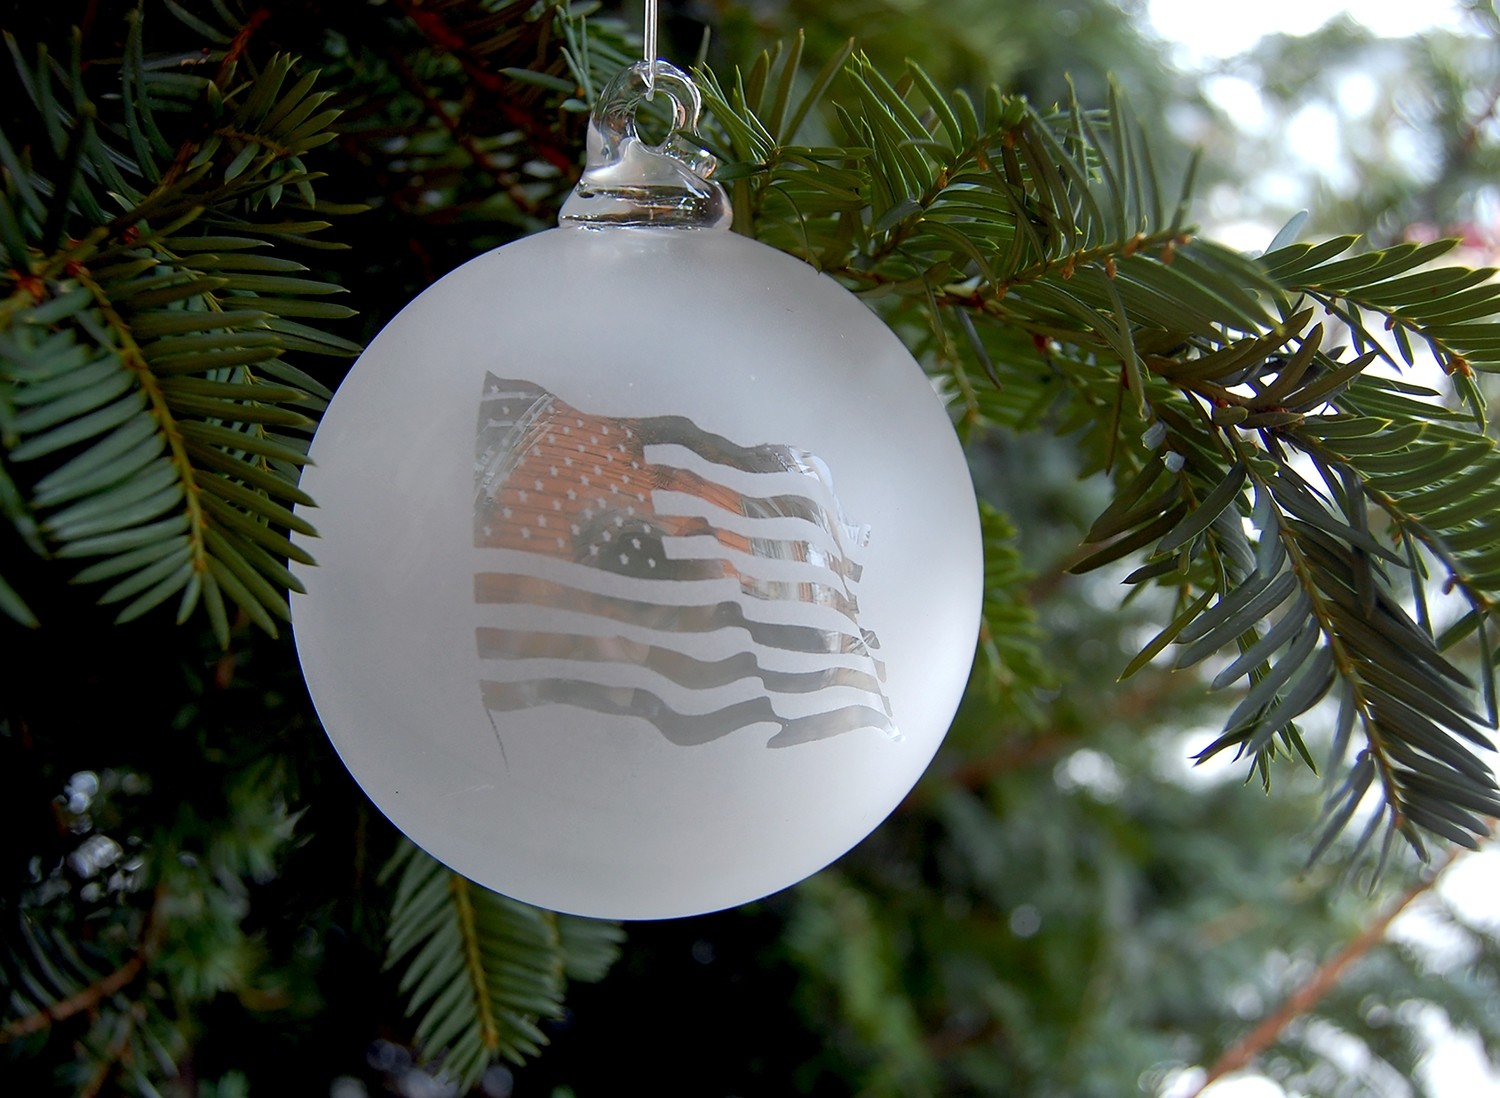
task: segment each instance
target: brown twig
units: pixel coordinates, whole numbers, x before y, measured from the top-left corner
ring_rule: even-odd
[[[69,997],[25,1016],[7,1023],[0,1030],[0,1045],[44,1030],[81,1012],[91,1010],[106,998],[124,989],[139,975],[145,965],[144,956],[136,955],[118,969]]]
[[[557,135],[541,124],[535,115],[511,102],[513,84],[493,69],[490,59],[475,50],[460,29],[450,25],[441,12],[423,7],[418,0],[397,0],[397,5],[410,23],[427,41],[434,50],[447,54],[456,60],[469,80],[485,93],[487,106],[498,111],[508,122],[526,133],[537,156],[565,174],[576,169],[574,151],[559,142]],[[445,125],[451,120],[443,117]]]
[[[1225,1076],[1249,1066],[1257,1057],[1272,1045],[1287,1025],[1315,1007],[1337,983],[1347,969],[1383,941],[1392,922],[1417,899],[1430,891],[1463,851],[1457,847],[1433,874],[1415,884],[1393,905],[1334,956],[1321,966],[1316,973],[1285,1000],[1282,1005],[1221,1055],[1190,1098],[1198,1098],[1214,1083]]]
[[[447,129],[450,135],[469,156],[474,164],[488,174],[522,212],[534,215],[539,207],[527,195],[514,176],[502,169],[480,146],[468,129],[450,114],[446,106],[434,96],[421,79],[395,50],[391,48],[386,58],[410,91],[423,102],[429,113]]]
[[[993,736],[1000,746],[987,754],[966,760],[942,776],[945,784],[977,791],[998,776],[1052,763],[1061,756],[1079,747],[1082,741],[1077,731],[1063,728],[1050,730],[1029,737],[998,731]],[[1199,685],[1187,676],[1162,675],[1140,678],[1135,688],[1121,692],[1110,704],[1109,719],[1129,725],[1162,710],[1170,699],[1196,693]],[[942,785],[931,781],[918,785],[901,805],[902,812],[922,806]]]
[[[7,1023],[0,1031],[0,1046],[18,1037],[38,1032],[84,1011],[91,1010],[108,997],[121,991],[139,976],[148,962],[158,951],[165,931],[163,913],[168,896],[165,887],[158,883],[151,907],[142,926],[137,952],[118,969],[96,981],[68,998],[44,1007],[34,1013]]]
[[[214,80],[221,87],[231,74],[233,69],[247,47],[250,38],[271,15],[270,9],[261,7],[250,15],[231,41],[225,52]]]
[[[250,39],[271,14],[268,8],[261,7],[251,14],[235,35],[226,49],[213,80],[214,84],[222,90],[248,46]],[[157,194],[173,183],[186,171],[193,158],[201,147],[201,142],[195,138],[183,141],[179,146],[176,155],[156,188]]]
[[[130,1057],[130,1040],[134,1029],[142,1023],[142,1011],[140,1004],[136,1004],[121,1016],[122,1023],[116,1036],[110,1043],[103,1056],[98,1058],[97,1065],[92,1076],[77,1092],[77,1098],[96,1098],[103,1091],[115,1069],[116,1065]]]

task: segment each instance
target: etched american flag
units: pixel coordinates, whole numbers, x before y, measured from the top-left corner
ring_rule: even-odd
[[[804,450],[776,444],[743,446],[701,429],[685,417],[609,418],[577,410],[533,382],[487,376],[480,406],[476,452],[474,541],[482,559],[473,584],[483,623],[476,630],[484,705],[494,714],[553,704],[646,721],[675,745],[701,744],[755,725],[771,733],[768,746],[783,747],[869,727],[899,739],[884,688],[877,636],[860,626],[857,592],[869,530],[846,523],[824,462]]]

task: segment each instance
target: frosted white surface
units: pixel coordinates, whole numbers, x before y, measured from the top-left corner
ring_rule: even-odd
[[[547,908],[605,917],[656,919],[734,906],[785,887],[836,859],[874,828],[910,790],[936,751],[963,691],[975,641],[983,575],[976,506],[965,463],[940,402],[898,339],[853,296],[803,263],[726,231],[566,228],[543,233],[477,258],[420,295],[373,342],[336,396],[318,432],[303,486],[322,506],[304,512],[322,535],[304,542],[320,566],[296,570],[308,591],[292,600],[297,646],[317,710],[338,752],[372,800],[423,849],[483,885]],[[751,723],[699,744],[675,743],[643,717],[548,701],[508,711],[487,709],[480,681],[523,676],[522,660],[498,673],[475,646],[478,629],[551,630],[570,608],[500,607],[476,601],[476,575],[490,566],[475,539],[476,430],[487,377],[527,380],[572,408],[617,423],[673,416],[742,447],[786,447],[816,456],[849,523],[868,528],[857,588],[858,626],[877,635],[894,733],[871,726],[773,748],[774,723]],[[724,628],[684,640],[702,660],[727,658],[748,644],[744,629]],[[651,686],[654,670],[619,657],[599,673],[611,687]],[[636,652],[651,639],[642,623],[597,620],[580,630],[634,640]],[[683,712],[710,706],[663,682],[654,691]],[[770,650],[761,661],[805,670],[809,655]],[[815,566],[804,561],[767,566],[772,581]],[[767,609],[794,624],[818,608]],[[724,697],[753,704],[743,679]],[[555,660],[541,662],[549,681],[565,679]]]

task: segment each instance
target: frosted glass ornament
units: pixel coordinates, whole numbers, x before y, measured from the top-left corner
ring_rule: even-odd
[[[939,399],[903,345],[859,300],[803,262],[729,231],[723,192],[706,178],[713,161],[680,136],[697,120],[696,91],[682,74],[658,62],[655,87],[677,110],[677,131],[659,147],[638,140],[632,114],[645,89],[644,64],[624,72],[605,94],[591,124],[589,166],[558,227],[475,258],[422,293],[376,337],[337,392],[317,432],[302,485],[321,505],[308,513],[321,535],[304,543],[320,565],[296,570],[307,591],[292,598],[295,635],[311,697],[338,753],[375,804],[416,843],[460,873],[503,893],[550,909],[610,918],[660,918],[712,911],[770,894],[822,868],[867,835],[910,791],[942,741],[966,681],[977,629],[983,575],[976,505],[964,458]]]

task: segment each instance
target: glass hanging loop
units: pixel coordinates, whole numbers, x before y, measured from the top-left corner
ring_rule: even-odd
[[[563,206],[559,220],[563,226],[600,227],[612,225],[728,229],[733,214],[726,191],[710,178],[718,161],[692,139],[701,113],[701,95],[687,74],[665,61],[640,61],[619,73],[604,90],[592,112],[588,131],[586,167],[576,187]],[[639,137],[635,120],[641,103],[660,90],[672,101],[670,132],[660,144],[651,145]]]

